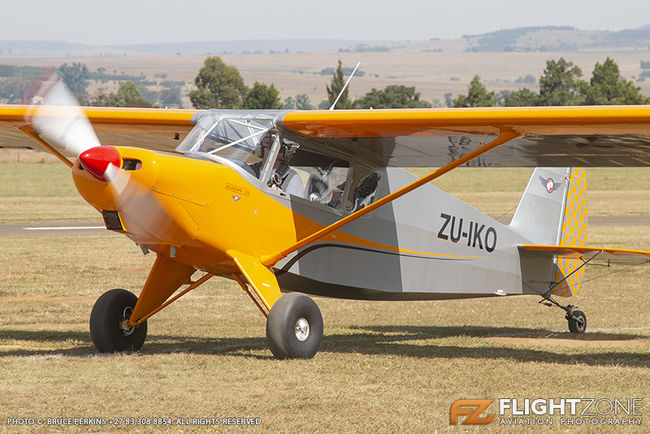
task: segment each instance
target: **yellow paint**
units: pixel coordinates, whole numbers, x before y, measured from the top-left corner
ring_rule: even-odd
[[[242,274],[260,299],[263,305],[264,311],[267,315],[273,305],[281,296],[281,292],[275,276],[272,270],[261,263],[258,257],[256,257],[232,250],[228,250],[227,254],[234,260]]]
[[[164,303],[180,286],[190,283],[190,277],[196,271],[193,267],[173,261],[161,255],[158,255],[147,280],[137,302],[129,321],[129,325],[133,326]]]
[[[562,257],[577,259],[581,258],[587,253],[602,252],[614,258],[617,256],[622,257],[635,257],[642,260],[645,259],[650,259],[650,251],[601,247],[591,246],[577,246],[567,245],[563,246],[547,245],[534,245],[526,244],[521,247],[528,251],[535,251],[544,252]]]
[[[162,109],[128,108],[96,107],[82,107],[83,112],[93,125],[113,125],[117,126],[130,125],[175,126],[181,127],[186,126],[192,127],[191,118],[198,110]],[[27,117],[33,109],[33,106],[25,105],[0,105],[0,124],[5,123],[17,128],[28,124]],[[60,116],[61,111],[54,105],[49,111],[43,106],[39,112],[39,116],[50,116],[55,117]]]
[[[575,246],[580,247],[585,246],[587,239],[587,193],[586,174],[584,168],[573,168],[570,175],[560,238],[560,246]],[[584,267],[574,272],[583,262],[579,259],[572,259],[561,257],[557,259],[557,270],[554,277],[556,282],[562,282],[552,291],[557,296],[569,297],[575,294],[580,287],[585,269]]]
[[[579,107],[472,108],[434,109],[299,111],[293,111],[284,116],[283,125],[308,137],[387,137],[417,135],[441,135],[446,136],[454,132],[461,134],[479,134],[498,135],[500,130],[509,129],[521,134],[559,135],[572,134],[646,134],[650,129],[650,106],[585,106]]]

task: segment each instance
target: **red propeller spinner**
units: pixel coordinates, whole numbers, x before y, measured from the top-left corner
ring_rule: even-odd
[[[109,146],[97,146],[89,149],[81,153],[79,157],[81,164],[86,171],[102,182],[110,182],[118,170],[121,166],[121,156],[116,148]]]

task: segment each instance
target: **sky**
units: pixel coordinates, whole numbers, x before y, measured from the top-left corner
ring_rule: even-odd
[[[0,40],[39,40],[77,42],[91,44],[122,44],[263,39],[312,39],[417,40],[436,38],[456,38],[466,34],[478,34],[517,27],[553,25],[571,26],[586,30],[618,30],[635,28],[650,24],[650,0],[538,0],[534,2],[523,0],[448,0],[444,2],[429,0],[328,0],[317,2],[306,0],[228,0],[112,0],[108,1],[86,0],[33,0],[29,1],[4,1],[0,30]]]

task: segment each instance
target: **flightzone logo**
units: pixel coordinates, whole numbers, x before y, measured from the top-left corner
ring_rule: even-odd
[[[505,426],[512,425],[551,425],[574,426],[624,426],[628,425],[637,426],[643,423],[642,411],[643,403],[643,398],[612,399],[608,398],[554,398],[548,399],[538,398],[532,399],[504,398],[494,400],[476,399],[464,399],[455,401],[451,403],[449,425],[483,425],[494,423]]]

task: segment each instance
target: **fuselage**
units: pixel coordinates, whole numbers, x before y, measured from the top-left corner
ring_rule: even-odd
[[[427,299],[489,296],[522,293],[521,263],[516,245],[527,241],[506,226],[431,185],[426,185],[293,253],[274,266],[281,289],[338,297],[372,299]],[[283,193],[254,177],[235,163],[224,159],[150,151],[134,148],[117,148],[124,164],[117,177],[108,183],[97,180],[76,162],[73,172],[74,183],[83,197],[106,216],[118,214],[122,232],[136,243],[160,254],[199,269],[227,277],[238,269],[226,252],[233,249],[257,257],[273,253],[338,220],[347,213],[304,198]],[[377,186],[377,198],[413,181],[415,177],[405,170],[394,168],[377,169],[381,179]]]

